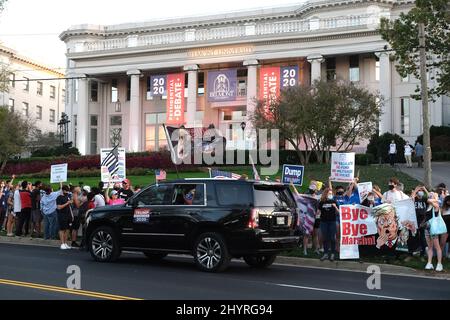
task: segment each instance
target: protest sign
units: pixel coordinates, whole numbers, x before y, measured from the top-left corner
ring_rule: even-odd
[[[345,182],[349,183],[353,182],[354,178],[355,170],[355,153],[332,153],[331,172],[331,181],[340,182]]]
[[[369,192],[372,192],[373,188],[372,182],[367,182],[363,183],[358,183],[358,185],[357,185],[360,201],[361,204],[367,197]]]
[[[313,227],[315,222],[315,216],[317,211],[318,205],[318,200],[314,198],[307,195],[295,195],[295,199],[300,212],[298,222],[298,226],[303,235],[311,235],[313,231]]]
[[[114,147],[116,148],[101,149],[101,165],[102,169],[101,174],[102,182],[106,183],[111,182],[122,182],[126,177],[126,154],[124,148]],[[104,171],[103,167],[107,168],[109,175]]]
[[[67,182],[67,178],[68,164],[61,164],[57,165],[52,165],[51,168],[51,183],[56,183]]]
[[[286,184],[290,184],[291,182],[295,185],[303,186],[304,168],[304,166],[292,165],[285,165],[283,166],[282,177],[282,183]]]

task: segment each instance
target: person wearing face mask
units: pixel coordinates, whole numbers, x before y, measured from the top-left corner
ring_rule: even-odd
[[[375,197],[375,193],[372,191],[373,192],[369,192],[366,199],[362,202],[362,205],[368,207],[372,208],[377,206],[380,205],[381,205],[381,199]]]
[[[315,253],[319,255],[321,250],[321,242],[322,244],[321,237],[320,229],[321,217],[319,211],[318,211],[315,218],[314,227],[313,225],[312,241],[315,249]],[[311,196],[318,200],[320,199],[318,184],[318,182],[314,180],[311,180],[308,190],[306,194]]]
[[[444,234],[440,236],[440,245],[443,252],[444,252],[446,247],[447,241],[449,237],[450,227],[450,196],[448,195],[444,198],[442,208],[442,216],[446,225],[447,229],[447,233]],[[450,257],[450,253],[448,251],[446,255],[447,259],[448,258]]]
[[[397,201],[408,199],[408,196],[398,189],[398,187],[400,183],[398,179],[394,177],[389,180],[389,184],[388,185],[389,191],[385,192],[383,195],[383,203],[386,203],[393,204]]]
[[[439,236],[430,234],[430,225],[429,221],[434,216],[440,214],[440,210],[437,193],[431,192],[428,195],[428,199],[427,203],[428,205],[427,210],[425,216],[425,235],[428,251],[427,249],[428,262],[425,268],[427,270],[433,270],[434,268],[432,262],[434,250],[436,251],[438,262],[435,271],[439,272],[443,271],[442,258],[442,252],[439,241]]]
[[[324,253],[320,260],[323,261],[327,259],[331,261],[335,261],[336,243],[336,234],[337,230],[336,221],[336,217],[339,211],[332,189],[327,188],[323,192],[319,203],[318,210],[318,215],[320,215],[320,227],[323,245],[324,247]]]
[[[57,205],[57,214],[59,226],[59,233],[61,244],[60,249],[63,250],[71,249],[67,242],[68,242],[69,231],[70,231],[73,218],[71,210],[71,205],[73,204],[73,200],[70,199],[69,194],[70,190],[68,186],[64,185],[62,189],[63,194],[57,197],[56,201]]]
[[[418,224],[418,235],[420,243],[420,257],[424,257],[427,244],[426,243],[425,234],[426,214],[428,203],[427,205],[428,197],[428,190],[422,185],[418,185],[412,193],[411,196],[414,202],[417,222]]]

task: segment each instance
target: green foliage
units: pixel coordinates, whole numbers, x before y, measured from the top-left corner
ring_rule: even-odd
[[[45,148],[39,149],[33,152],[32,154],[32,158],[40,157],[52,157],[67,156],[71,155],[80,156],[79,150],[77,148],[73,147],[69,148],[61,146],[57,146],[59,147],[49,148]]]
[[[401,76],[414,75],[417,79],[421,79],[420,75],[419,58],[419,40],[418,23],[424,23],[425,27],[427,59],[427,71],[435,71],[430,80],[436,80],[437,84],[436,88],[428,88],[429,97],[444,95],[450,91],[450,61],[449,57],[450,47],[450,2],[447,0],[416,0],[416,6],[406,14],[401,12],[399,19],[393,21],[383,18],[379,30],[383,39],[388,42],[393,51],[396,62],[397,60],[396,68]],[[411,96],[415,99],[420,100],[420,89],[416,88],[416,94]]]
[[[375,163],[376,161],[375,156],[372,154],[368,153],[366,154],[357,154],[355,155],[355,159],[356,165],[363,166],[367,166]]]
[[[430,135],[431,145],[433,152],[450,152],[450,127],[444,126],[431,126],[430,129]],[[422,135],[417,138],[417,139],[422,145],[423,143],[423,135]]]
[[[404,148],[406,141],[400,136],[396,134],[394,135],[390,133],[386,133],[378,137],[378,134],[373,135],[367,147],[367,154],[371,154],[375,159],[374,159],[376,163],[381,157],[382,162],[389,163],[389,146],[392,140],[394,140],[396,144],[397,148],[396,162],[401,163],[405,162],[404,153]]]

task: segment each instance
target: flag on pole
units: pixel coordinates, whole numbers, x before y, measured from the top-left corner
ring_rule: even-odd
[[[110,175],[113,176],[116,174],[119,169],[119,157],[118,146],[115,146],[109,153],[101,164],[102,167],[107,167]]]
[[[210,168],[210,176],[211,178],[222,179],[226,178],[231,179],[240,179],[241,177],[242,176],[231,172],[222,171],[218,170],[211,170]]]
[[[155,170],[156,181],[159,181],[166,180],[167,176],[167,174],[165,170]]]
[[[259,181],[260,179],[260,177],[257,170],[252,157],[253,156],[249,155],[250,159],[250,161],[252,165],[254,180]]]

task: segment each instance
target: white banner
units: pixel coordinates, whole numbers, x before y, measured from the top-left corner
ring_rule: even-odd
[[[358,183],[357,188],[358,186],[358,190],[360,201],[361,204],[367,197],[368,195],[368,193],[373,191],[373,187],[372,182],[367,182],[363,183]]]
[[[355,153],[332,153],[331,170],[331,181],[340,182],[345,182],[349,183],[353,182],[355,174]]]
[[[52,183],[56,183],[67,182],[67,178],[68,164],[62,164],[58,165],[52,165],[51,168],[51,175],[50,182]]]
[[[103,183],[112,182],[121,182],[126,179],[126,155],[125,148],[117,148],[101,149],[101,178]]]

